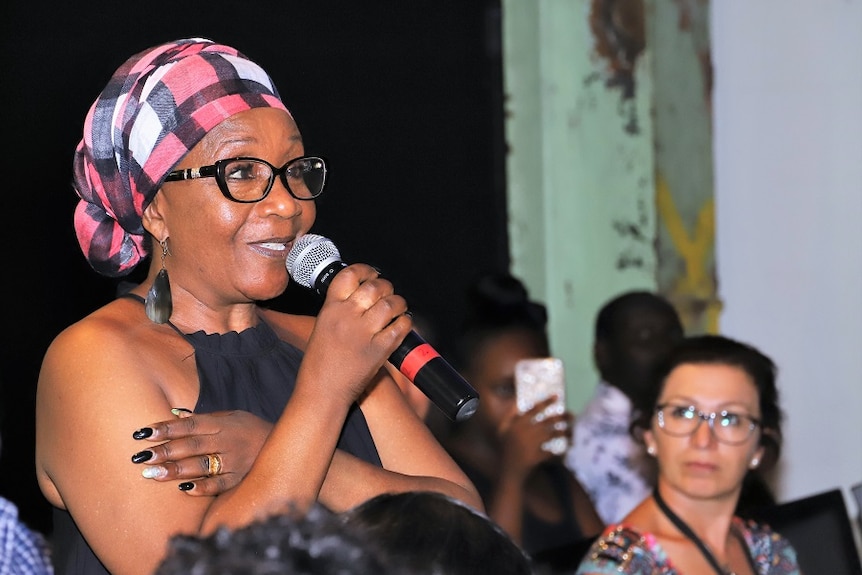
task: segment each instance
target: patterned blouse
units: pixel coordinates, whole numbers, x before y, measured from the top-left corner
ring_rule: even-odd
[[[593,545],[576,571],[576,575],[620,575],[684,575],[674,567],[671,560],[652,534],[639,532],[622,524],[609,526]],[[786,539],[766,526],[755,522],[734,518],[733,523],[734,529],[743,537],[758,575],[800,575],[796,557],[796,551]]]

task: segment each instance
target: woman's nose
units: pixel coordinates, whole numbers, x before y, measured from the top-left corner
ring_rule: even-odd
[[[264,203],[268,212],[278,213],[284,217],[294,217],[302,213],[303,209],[302,202],[294,197],[281,179],[276,177],[269,194],[260,203]]]
[[[716,441],[712,427],[712,418],[699,417],[698,425],[697,426],[692,434],[692,442],[699,447],[705,447]]]

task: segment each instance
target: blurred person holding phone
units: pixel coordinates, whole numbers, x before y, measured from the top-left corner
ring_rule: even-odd
[[[573,416],[568,410],[543,417],[542,413],[558,399],[552,396],[540,401],[523,413],[517,407],[515,368],[520,360],[548,357],[550,353],[546,330],[546,311],[544,306],[529,299],[527,292],[520,280],[508,274],[492,274],[480,278],[468,292],[468,308],[459,339],[456,356],[460,371],[477,390],[482,398],[479,408],[471,419],[453,425],[442,434],[441,442],[475,484],[485,504],[488,515],[531,555],[562,547],[599,533],[603,526],[585,491],[563,463],[561,456],[553,453],[543,446],[555,438],[570,438]]]

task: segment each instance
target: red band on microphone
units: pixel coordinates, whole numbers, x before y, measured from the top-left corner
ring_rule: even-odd
[[[439,354],[430,344],[424,343],[411,350],[405,357],[399,368],[402,373],[412,381],[414,381],[417,372],[431,360],[439,356]]]

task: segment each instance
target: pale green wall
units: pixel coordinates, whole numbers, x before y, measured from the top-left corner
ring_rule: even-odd
[[[567,370],[569,407],[578,408],[593,391],[596,380],[591,354],[593,321],[597,308],[612,294],[631,287],[655,288],[655,257],[650,245],[618,231],[617,221],[638,225],[644,238],[654,238],[653,167],[648,89],[639,89],[634,104],[641,131],[636,136],[625,132],[627,117],[622,113],[620,92],[607,89],[602,80],[602,64],[591,59],[591,40],[587,17],[588,1],[563,0],[532,2],[503,0],[504,79],[508,157],[507,170],[512,272],[524,280],[534,297],[548,304],[553,353],[563,359]],[[649,85],[649,75],[639,70],[637,84]],[[641,265],[621,267],[620,260],[641,261]]]
[[[695,187],[702,195],[689,202],[674,202],[675,191],[666,188],[664,208],[681,206],[675,231],[685,231],[703,203],[703,197],[711,198],[711,169],[700,171],[700,162],[709,165],[709,109],[703,105],[694,113],[654,122],[653,113],[694,109],[693,99],[701,98],[704,91],[696,58],[674,56],[673,48],[694,53],[698,43],[675,38],[692,34],[678,24],[682,3],[657,0],[661,7],[646,1],[647,40],[670,48],[657,50],[667,58],[657,75],[652,64],[655,51],[649,47],[637,58],[632,75],[634,94],[626,99],[620,87],[607,85],[611,74],[608,61],[597,55],[590,23],[590,0],[503,0],[504,82],[506,109],[507,175],[512,272],[524,280],[533,296],[548,305],[553,353],[563,359],[567,368],[568,405],[577,410],[592,393],[597,379],[591,355],[594,318],[600,306],[612,296],[629,289],[658,289],[658,245],[669,270],[661,276],[672,291],[689,272],[670,241],[656,244],[657,238],[667,238],[656,204],[657,125],[661,125],[665,137],[673,139],[681,124],[696,123],[695,134],[664,153],[661,162],[673,183],[682,182],[682,194]],[[687,81],[692,72],[701,86],[673,93],[673,84]],[[672,97],[654,89],[655,80],[664,82]],[[711,266],[711,242],[705,256]],[[692,138],[697,144],[689,155]],[[650,21],[659,18],[661,27]]]

